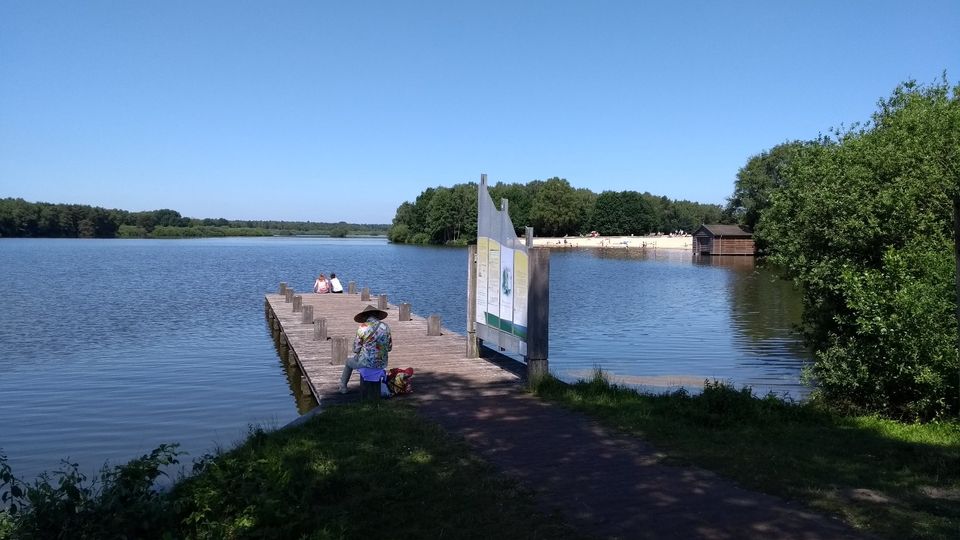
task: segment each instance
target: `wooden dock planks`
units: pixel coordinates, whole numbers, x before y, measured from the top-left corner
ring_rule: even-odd
[[[388,316],[385,320],[392,332],[393,348],[389,355],[388,369],[413,367],[415,371],[414,386],[418,401],[454,397],[468,393],[472,395],[488,395],[519,390],[520,380],[517,375],[483,359],[466,357],[466,338],[442,326],[440,336],[427,336],[427,319],[411,313],[411,321],[398,321],[399,307],[391,304],[387,310]],[[303,293],[301,306],[313,306],[313,319],[326,318],[328,340],[320,341],[314,339],[314,324],[303,322],[303,311],[294,312],[294,302],[287,302],[284,295],[270,293],[265,296],[268,316],[279,323],[280,329],[318,403],[324,405],[357,400],[359,395],[359,376],[354,373],[348,386],[350,392],[345,395],[339,394],[337,386],[343,366],[332,364],[334,337],[344,336],[351,354],[358,324],[352,318],[367,305],[377,305],[377,298],[362,302],[360,294],[325,294]],[[457,384],[449,384],[449,379],[455,379]]]

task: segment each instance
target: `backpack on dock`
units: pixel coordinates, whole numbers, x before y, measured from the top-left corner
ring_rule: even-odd
[[[392,394],[408,394],[413,392],[412,380],[414,373],[414,369],[409,367],[404,369],[394,368],[389,370],[387,377],[387,386]]]

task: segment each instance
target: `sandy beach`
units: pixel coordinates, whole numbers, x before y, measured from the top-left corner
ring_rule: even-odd
[[[553,238],[549,237],[535,237],[532,245],[554,248],[639,248],[659,249],[692,250],[692,236],[687,235],[681,236],[668,236],[614,236]]]

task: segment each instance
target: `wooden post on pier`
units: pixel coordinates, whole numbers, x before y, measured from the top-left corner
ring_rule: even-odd
[[[285,295],[285,292],[287,287],[287,283],[285,282],[280,282],[279,287],[279,294],[281,295]]]
[[[293,300],[294,293],[294,289],[289,287],[287,287],[284,292],[285,299],[285,303],[291,303]]]
[[[411,304],[407,303],[401,303],[399,307],[399,311],[398,320],[401,321],[410,321],[411,319],[410,314],[411,316]]]
[[[388,308],[388,299],[386,294],[381,294],[378,298],[378,309],[383,310],[387,310]]]
[[[328,339],[327,334],[327,322],[326,318],[319,318],[314,320],[314,340],[318,340],[325,341]]]
[[[348,294],[356,294],[356,284],[354,281],[350,281],[349,283],[348,281]]]
[[[441,318],[439,314],[433,314],[428,317],[427,336],[441,336]]]
[[[529,258],[528,313],[527,320],[528,324],[527,341],[527,366],[528,384],[534,386],[545,376],[549,373],[548,364],[549,286],[550,254],[549,247],[529,248]]]
[[[302,308],[302,295],[295,295],[293,298],[293,311],[294,313],[301,312]]]
[[[476,315],[476,287],[477,283],[476,268],[477,245],[468,245],[468,253],[467,308],[467,317],[466,326],[467,330],[466,353],[466,358],[477,358],[479,354],[475,323]]]
[[[303,316],[302,322],[306,324],[312,324],[314,319],[314,308],[311,304],[302,306]]]
[[[331,345],[332,358],[330,363],[333,365],[341,365],[345,364],[348,352],[347,351],[347,337],[343,336],[336,336],[332,338]]]
[[[361,301],[369,301],[370,299],[370,291],[368,287],[364,287],[361,292]]]

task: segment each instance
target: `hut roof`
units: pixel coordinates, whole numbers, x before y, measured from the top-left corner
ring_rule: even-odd
[[[752,238],[752,233],[746,231],[737,225],[709,224],[703,224],[694,234],[700,233],[700,230],[705,230],[710,234],[714,236]]]

